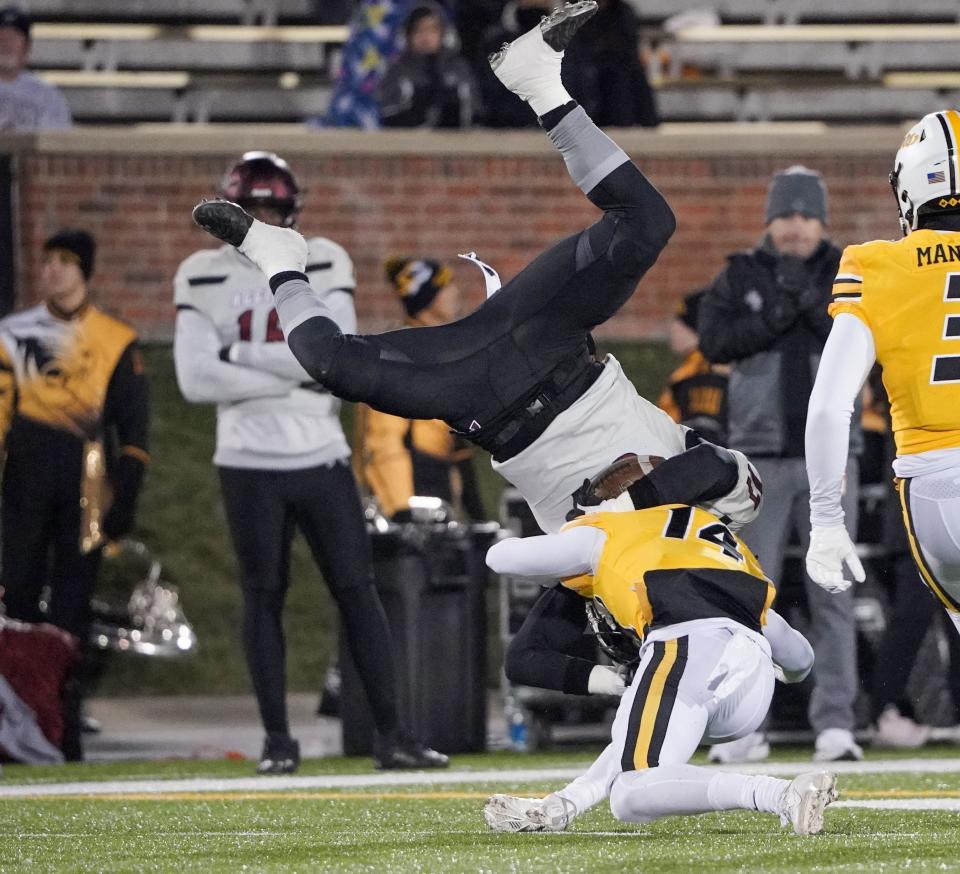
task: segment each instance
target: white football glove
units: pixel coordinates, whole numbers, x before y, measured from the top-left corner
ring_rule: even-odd
[[[776,661],[772,662],[775,679],[784,684],[793,684],[801,682],[809,675],[812,669],[812,664],[802,670],[796,671],[788,671]]]
[[[625,684],[624,679],[615,668],[604,665],[596,665],[592,669],[588,679],[588,693],[593,694],[600,694],[620,697],[625,693]]]
[[[856,581],[861,582],[865,581],[865,572],[856,552],[856,548],[843,524],[834,526],[826,527],[813,526],[805,563],[807,572],[816,583],[829,592],[836,593],[844,591],[850,587],[852,581],[844,579],[843,570],[844,563]]]

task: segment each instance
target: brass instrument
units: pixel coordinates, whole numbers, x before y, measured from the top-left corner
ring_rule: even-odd
[[[79,547],[82,554],[88,554],[102,545],[105,539],[102,527],[102,521],[112,502],[112,491],[107,476],[106,455],[103,443],[99,440],[86,440],[83,450],[81,492],[80,502],[81,510],[81,520],[79,536]]]

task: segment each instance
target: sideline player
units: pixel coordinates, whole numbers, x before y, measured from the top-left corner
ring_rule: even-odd
[[[620,148],[601,132],[564,90],[560,74],[563,50],[575,33],[596,10],[596,2],[567,3],[490,59],[495,72],[505,86],[528,102],[565,161],[574,182],[605,213],[596,223],[549,248],[468,317],[444,326],[361,336],[342,333],[324,303],[311,294],[303,271],[307,255],[300,235],[255,221],[234,204],[208,201],[195,208],[194,221],[218,238],[237,246],[268,275],[288,344],[307,372],[335,394],[405,418],[443,419],[466,438],[492,453],[494,468],[522,492],[543,531],[557,531],[583,478],[628,453],[669,457],[686,450],[690,433],[640,396],[611,355],[600,363],[593,358],[590,330],[610,318],[630,296],[672,235],[676,222],[668,204]],[[737,455],[740,475],[735,490],[711,506],[737,526],[753,519],[760,503],[759,482],[744,456]]]
[[[610,623],[643,640],[638,669],[616,712],[610,743],[584,776],[543,800],[494,795],[485,807],[486,822],[496,831],[558,831],[609,794],[612,813],[618,820],[641,823],[664,817],[733,809],[757,810],[777,815],[798,834],[815,834],[823,829],[823,809],[836,798],[834,774],[813,771],[789,781],[761,775],[747,776],[686,764],[702,741],[725,742],[750,734],[762,723],[770,705],[775,675],[786,682],[800,682],[812,669],[813,653],[808,641],[769,608],[776,592],[750,551],[716,517],[699,508],[676,504],[635,511],[581,516],[557,534],[503,541],[490,548],[486,562],[497,573],[563,577],[563,585],[590,601]]]
[[[372,579],[370,547],[357,488],[349,463],[350,451],[338,418],[339,401],[314,384],[286,346],[268,285],[254,264],[231,246],[194,253],[182,263],[175,277],[177,316],[174,352],[178,382],[186,399],[198,403],[217,403],[217,443],[214,461],[219,473],[228,523],[240,567],[243,598],[243,645],[266,736],[258,773],[290,773],[299,766],[299,743],[290,736],[286,703],[285,646],[282,615],[288,586],[290,549],[295,527],[302,532],[336,602],[344,634],[369,702],[377,731],[374,758],[380,768],[445,767],[448,758],[416,742],[398,722],[393,652],[386,619]],[[227,173],[221,188],[271,226],[292,227],[303,204],[299,186],[286,162],[269,152],[249,152]],[[355,329],[353,266],[345,250],[328,239],[312,238],[306,246],[305,276],[310,295],[323,302],[345,331]]]
[[[889,397],[897,455],[893,463],[909,542],[922,579],[939,599],[960,631],[960,163],[960,113],[952,110],[928,114],[910,129],[897,153],[890,179],[897,201],[903,237],[900,241],[874,241],[845,248],[829,306],[835,320],[823,353],[809,405],[806,433],[806,463],[810,483],[811,539],[806,558],[807,571],[818,584],[831,591],[842,591],[850,585],[842,576],[844,562],[859,582],[866,577],[846,527],[840,502],[852,405],[876,360],[883,367],[883,382]]]

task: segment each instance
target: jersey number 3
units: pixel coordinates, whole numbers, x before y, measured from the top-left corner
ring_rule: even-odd
[[[719,548],[726,556],[739,562],[744,562],[744,555],[739,551],[737,541],[727,527],[717,520],[698,529],[695,534],[696,538],[703,540]],[[686,506],[671,509],[669,518],[664,529],[664,537],[686,539],[690,533],[690,525],[693,513],[693,507]]]

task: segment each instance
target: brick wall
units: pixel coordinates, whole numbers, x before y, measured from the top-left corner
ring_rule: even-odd
[[[345,246],[355,260],[359,282],[357,304],[362,330],[378,330],[395,323],[399,309],[382,277],[381,263],[390,253],[426,255],[450,260],[469,306],[482,300],[482,277],[474,267],[455,258],[456,253],[474,249],[508,280],[549,243],[588,224],[597,212],[571,183],[560,160],[549,148],[524,148],[514,155],[468,154],[456,158],[405,147],[396,153],[338,154],[336,150],[290,155],[291,163],[309,192],[301,226],[304,233],[326,235]],[[210,246],[210,239],[190,223],[190,209],[212,186],[238,148],[230,143],[195,154],[142,144],[134,155],[120,149],[26,148],[19,153],[17,184],[19,195],[19,299],[22,306],[36,299],[39,249],[46,236],[63,226],[85,227],[96,235],[100,247],[94,285],[102,303],[154,339],[170,338],[173,319],[171,279],[179,262],[194,249]],[[620,314],[598,333],[617,338],[661,336],[679,297],[711,279],[731,250],[752,245],[760,237],[766,184],[772,171],[800,162],[821,170],[830,189],[831,233],[840,244],[897,234],[894,205],[886,180],[892,149],[859,150],[780,146],[774,153],[712,147],[703,155],[669,151],[661,142],[653,157],[641,149],[627,146],[679,215],[679,228],[669,247]]]

